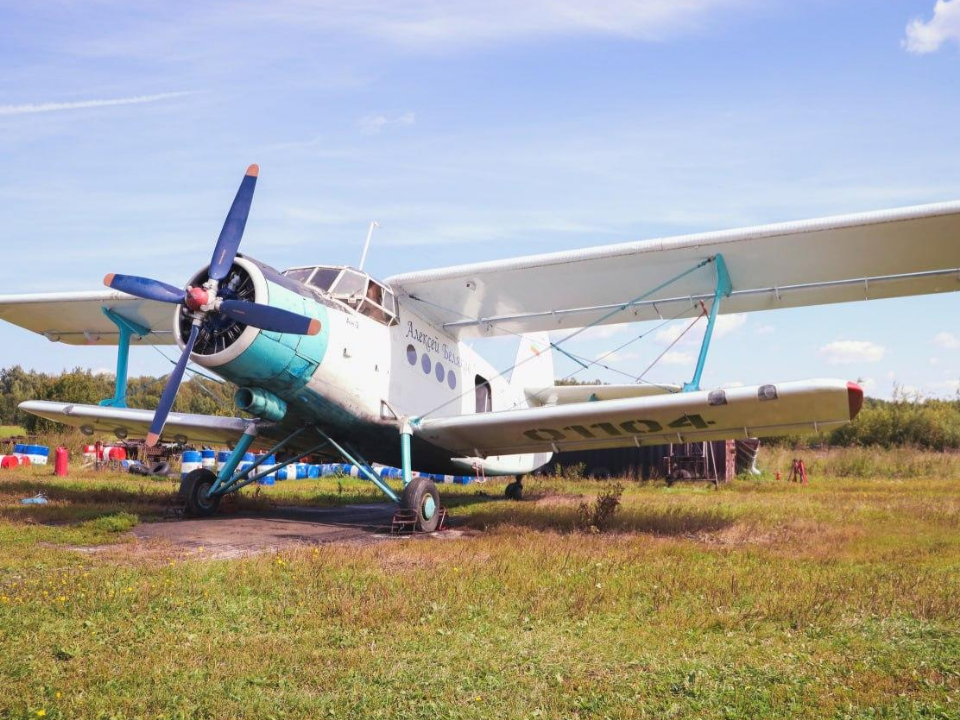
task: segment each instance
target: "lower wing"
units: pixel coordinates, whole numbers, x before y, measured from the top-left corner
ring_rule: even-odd
[[[151,410],[99,406],[46,401],[27,401],[18,405],[21,409],[34,415],[78,428],[89,436],[97,432],[108,432],[122,438],[131,437],[146,437],[155,412]],[[223,446],[235,444],[249,424],[249,420],[236,417],[224,417],[179,413],[170,413],[163,431],[163,440]]]
[[[855,384],[836,380],[809,380],[730,389],[659,395],[592,402],[572,403],[419,421],[413,429],[417,436],[459,455],[480,456],[550,451],[554,452],[725,439],[814,433],[846,424],[856,416],[863,402],[863,390]]]

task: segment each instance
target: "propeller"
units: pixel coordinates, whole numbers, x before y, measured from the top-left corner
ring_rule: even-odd
[[[260,303],[221,297],[219,283],[228,276],[236,258],[247,220],[259,171],[258,165],[254,164],[249,166],[234,199],[216,243],[207,273],[209,279],[200,287],[188,287],[184,289],[153,279],[112,273],[105,276],[104,284],[112,288],[144,299],[185,306],[192,320],[191,330],[180,358],[169,377],[153,419],[147,439],[147,447],[154,447],[158,441],[181,384],[188,361],[201,330],[212,321],[212,316],[221,315],[246,325],[273,332],[306,335],[316,335],[321,329],[318,320]]]

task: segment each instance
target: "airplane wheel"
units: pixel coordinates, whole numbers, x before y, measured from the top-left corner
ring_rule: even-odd
[[[216,480],[215,474],[207,469],[198,468],[189,473],[181,485],[181,495],[185,500],[184,514],[189,517],[208,517],[214,515],[220,507],[221,495],[208,496],[208,492]]]
[[[416,513],[416,528],[423,532],[432,532],[437,529],[440,518],[440,501],[437,489],[433,481],[425,478],[414,478],[404,490],[401,496],[401,506]]]
[[[517,476],[515,480],[507,485],[504,491],[504,495],[506,499],[518,501],[522,500],[523,491],[522,480],[521,476]]]

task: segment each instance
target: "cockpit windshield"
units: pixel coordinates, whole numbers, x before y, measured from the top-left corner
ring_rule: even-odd
[[[395,296],[391,290],[364,273],[347,267],[327,266],[313,266],[288,269],[283,274],[287,277],[302,283],[327,297],[340,302],[382,324],[391,325],[397,323],[398,307]]]

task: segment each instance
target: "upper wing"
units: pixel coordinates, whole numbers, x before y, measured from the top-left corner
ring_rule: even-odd
[[[535,331],[587,325],[714,255],[723,254],[734,292],[720,305],[723,314],[960,290],[960,201],[904,209],[620,244],[397,275],[387,280],[394,290],[415,300],[418,310],[460,337]],[[604,324],[699,315],[699,302],[713,297],[716,283],[714,266],[710,263],[607,320]]]
[[[117,327],[102,311],[105,307],[151,332],[143,338],[133,335],[132,341],[148,344],[175,344],[173,329],[174,310],[171,305],[134,297],[118,291],[102,291],[0,296],[0,319],[44,335],[49,339],[75,345],[116,345],[120,334]]]
[[[486,456],[548,451],[562,451],[797,434],[827,430],[849,422],[862,406],[863,392],[856,384],[833,380],[811,380],[733,389],[657,395],[645,397],[557,405],[444,418],[422,420],[414,428],[415,433],[429,442],[464,456]]]
[[[20,408],[34,415],[82,429],[85,433],[104,432],[112,433],[120,437],[145,437],[149,430],[154,414],[153,410],[96,406],[47,401],[27,401],[20,404]],[[162,438],[168,441],[188,442],[200,444],[234,445],[251,421],[235,417],[221,417],[181,413],[170,413],[164,427]]]

